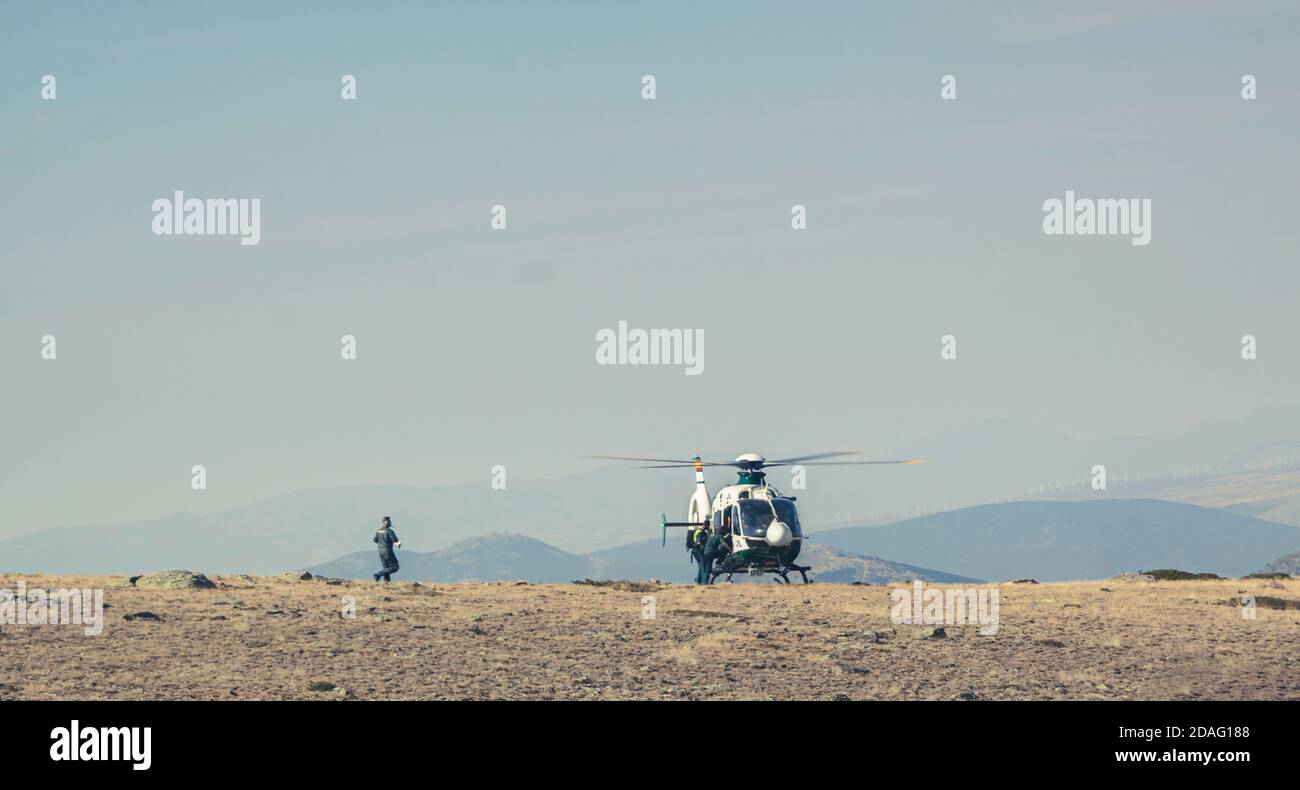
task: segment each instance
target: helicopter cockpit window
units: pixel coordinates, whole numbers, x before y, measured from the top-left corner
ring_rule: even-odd
[[[779,519],[788,526],[795,537],[801,536],[801,529],[794,504],[786,500],[777,499],[770,502],[762,500],[751,500],[740,503],[740,525],[743,536],[760,538],[765,537],[767,528],[773,518],[773,507]]]
[[[778,499],[773,502],[774,506],[781,521],[785,523],[790,529],[794,537],[802,537],[801,527],[795,505],[791,501]]]

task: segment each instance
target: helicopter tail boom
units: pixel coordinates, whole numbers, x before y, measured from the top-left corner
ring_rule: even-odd
[[[669,527],[695,527],[706,526],[706,522],[668,522],[666,518],[666,514],[661,514],[661,523],[662,537],[661,546],[666,546],[666,532]]]

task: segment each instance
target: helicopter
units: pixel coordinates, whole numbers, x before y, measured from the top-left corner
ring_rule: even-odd
[[[919,459],[897,460],[837,461],[821,460],[859,454],[857,450],[831,452],[770,460],[757,453],[747,453],[737,456],[734,461],[706,461],[697,456],[688,460],[609,456],[587,456],[596,459],[643,462],[649,465],[640,468],[660,469],[694,467],[696,487],[689,501],[687,521],[669,522],[665,513],[661,515],[661,545],[666,546],[667,529],[705,527],[721,531],[730,537],[731,551],[709,569],[709,584],[724,574],[729,582],[737,572],[757,576],[772,574],[778,583],[791,584],[789,573],[798,572],[804,583],[811,583],[807,575],[812,567],[796,564],[802,542],[807,539],[802,531],[795,503],[797,497],[784,495],[768,482],[765,470],[772,467],[803,465],[904,465],[925,463]],[[735,467],[738,471],[737,481],[710,497],[704,476],[704,467]]]

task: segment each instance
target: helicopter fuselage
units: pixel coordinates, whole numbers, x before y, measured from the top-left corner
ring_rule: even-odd
[[[713,530],[730,536],[731,552],[723,562],[723,567],[732,571],[762,572],[792,565],[799,552],[803,537],[794,500],[765,482],[733,484],[722,488],[713,498],[709,521]],[[789,542],[783,546],[774,546],[768,539],[768,529],[775,521],[784,524],[789,533]]]

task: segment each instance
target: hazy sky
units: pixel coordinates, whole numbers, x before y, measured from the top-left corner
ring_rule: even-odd
[[[217,509],[303,488],[376,484],[433,485],[483,480],[494,463],[525,479],[592,469],[584,453],[679,455],[720,447],[779,454],[854,446],[881,455],[910,440],[991,417],[1023,416],[1084,437],[1167,432],[1293,400],[1300,383],[1300,230],[1294,213],[1300,174],[1300,14],[1293,3],[1107,2],[1084,3],[378,4],[15,4],[0,9],[0,533]],[[1152,199],[1152,243],[1142,248],[1121,237],[1045,237],[1041,204],[1069,189],[1081,196]],[[261,244],[242,247],[234,237],[154,236],[152,202],[177,190],[191,197],[261,198]],[[703,329],[704,372],[595,364],[595,332],[623,320],[632,326]],[[1259,337],[1259,360],[1239,358],[1242,334]],[[190,490],[191,465],[208,467],[208,491]],[[938,358],[943,334],[957,335],[958,360]],[[790,229],[791,205],[807,205],[808,230]],[[507,206],[508,230],[488,227],[493,204]],[[957,101],[940,100],[942,75],[957,76]],[[340,99],[341,75],[357,76],[358,99]],[[342,335],[357,336],[358,360],[340,359]],[[42,75],[57,76],[57,100],[41,101]],[[1242,75],[1256,75],[1258,100],[1240,98]],[[58,360],[40,359],[44,334],[57,336]],[[657,99],[641,99],[643,74],[656,76]]]

